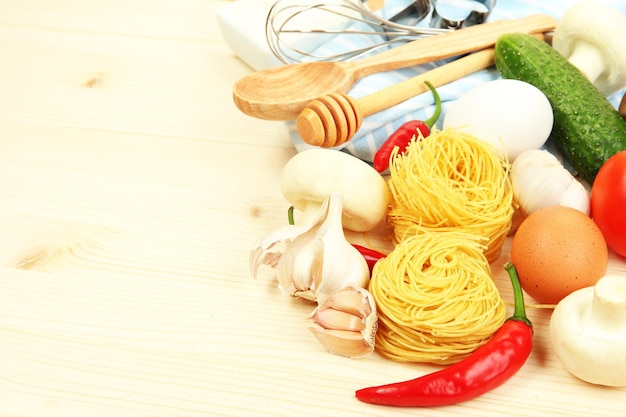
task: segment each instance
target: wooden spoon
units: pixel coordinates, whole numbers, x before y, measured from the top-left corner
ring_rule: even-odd
[[[553,30],[556,26],[557,20],[546,15],[538,14],[515,20],[504,20],[469,27],[437,35],[419,38],[401,46],[384,51],[358,61],[346,62],[312,62],[287,65],[254,72],[238,80],[233,87],[233,99],[237,107],[245,114],[267,120],[294,120],[310,101],[325,94],[341,92],[346,93],[358,79],[371,74],[448,58],[491,47],[500,35],[511,32],[540,33]]]

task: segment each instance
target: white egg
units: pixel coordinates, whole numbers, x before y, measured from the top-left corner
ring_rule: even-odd
[[[527,150],[541,148],[548,138],[553,127],[553,113],[552,108],[547,98],[539,89],[528,83],[522,81],[507,79],[499,79],[482,84],[461,95],[450,107],[445,116],[443,123],[443,128],[454,128],[473,135],[493,145],[500,155],[507,155],[510,161],[514,160],[518,155]]]

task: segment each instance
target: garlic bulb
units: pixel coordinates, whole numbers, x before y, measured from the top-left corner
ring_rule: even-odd
[[[310,329],[322,345],[331,353],[349,357],[359,357],[371,353],[374,349],[377,326],[377,315],[375,303],[368,291],[363,288],[346,287],[331,294],[319,303],[318,307],[312,313],[311,317],[315,325]]]
[[[259,267],[263,263],[277,269],[279,288],[285,293],[311,301],[315,301],[335,291],[348,286],[366,287],[370,278],[368,266],[363,257],[345,238],[342,223],[343,199],[341,194],[334,192],[324,202],[315,220],[309,226],[289,226],[281,228],[258,240],[253,248],[250,258],[250,266],[255,277]]]
[[[541,208],[555,205],[559,205],[571,207],[589,215],[590,209],[589,192],[559,161],[553,154],[544,150],[533,149],[524,152],[516,158],[511,167],[510,173],[514,196],[522,211],[527,215]]]

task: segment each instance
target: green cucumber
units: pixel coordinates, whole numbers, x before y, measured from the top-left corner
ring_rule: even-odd
[[[500,74],[505,78],[517,79],[532,84],[546,95],[553,109],[554,115],[554,124],[550,137],[557,149],[579,174],[584,179],[591,184],[600,168],[609,157],[626,148],[626,123],[614,107],[600,91],[588,81],[582,73],[553,48],[546,43],[529,35],[520,33],[513,33],[500,36],[495,45],[495,65]]]

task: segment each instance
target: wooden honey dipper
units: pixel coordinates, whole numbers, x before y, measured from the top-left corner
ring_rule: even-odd
[[[304,142],[311,145],[323,147],[331,147],[338,146],[351,139],[361,126],[363,118],[398,104],[429,90],[424,81],[429,81],[434,87],[439,87],[483,69],[490,67],[494,62],[494,48],[487,48],[458,59],[369,95],[356,99],[344,93],[334,93],[323,95],[308,103],[304,110],[298,116],[296,122],[297,129]]]

